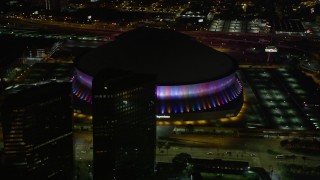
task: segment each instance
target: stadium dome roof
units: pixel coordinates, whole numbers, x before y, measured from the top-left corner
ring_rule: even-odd
[[[149,73],[157,75],[158,85],[177,85],[201,83],[213,80],[219,79],[235,72],[237,68],[237,64],[233,59],[226,55],[194,40],[189,36],[170,30],[147,28],[139,28],[123,33],[117,37],[115,41],[103,45],[76,59],[76,65],[77,69],[86,74],[92,76],[98,73],[101,69],[110,68],[123,69],[138,73]]]

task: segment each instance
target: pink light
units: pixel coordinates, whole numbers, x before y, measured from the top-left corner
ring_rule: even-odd
[[[78,70],[77,69],[76,74],[77,80],[87,87],[91,89],[92,87],[92,82],[93,78],[90,76]]]
[[[222,91],[233,84],[236,80],[235,74],[231,74],[231,75],[221,79],[204,83],[193,84],[189,85],[166,86],[157,86],[157,95],[158,99],[166,99],[179,98],[183,98],[199,96],[207,95],[212,93],[216,93]]]
[[[200,83],[187,85],[165,86],[156,86],[156,92],[157,98],[161,105],[157,111],[162,114],[166,113],[170,114],[183,113],[189,113],[194,111],[209,110],[214,109],[225,104],[227,104],[235,99],[242,91],[242,86],[241,82],[237,78],[235,74],[232,74],[227,77],[204,83]],[[91,92],[92,82],[93,78],[78,70],[77,69],[77,73],[71,80],[73,88],[73,93],[79,98],[89,103],[92,103],[92,96]]]

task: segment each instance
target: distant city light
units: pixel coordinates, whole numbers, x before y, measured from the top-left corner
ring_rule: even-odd
[[[265,48],[265,52],[278,52],[278,49],[274,46],[268,46]]]
[[[167,115],[166,115],[156,115],[156,118],[159,119],[167,119],[171,117]]]

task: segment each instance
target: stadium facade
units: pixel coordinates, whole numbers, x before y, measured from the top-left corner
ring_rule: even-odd
[[[148,28],[140,28],[124,33],[117,37],[115,41],[106,44],[76,59],[76,74],[72,79],[73,89],[73,93],[79,98],[89,104],[92,102],[92,95],[91,90],[93,77],[104,68],[112,68],[126,70],[136,73],[148,73],[157,75],[156,92],[156,114],[158,119],[179,120],[188,120],[211,119],[236,116],[242,107],[243,101],[243,88],[241,83],[237,76],[236,72],[238,65],[236,61],[230,57],[224,54],[204,45],[188,36],[171,30],[167,30]]]

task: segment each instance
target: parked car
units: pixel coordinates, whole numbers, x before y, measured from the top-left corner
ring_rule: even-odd
[[[276,159],[285,159],[287,157],[284,155],[276,155]]]

